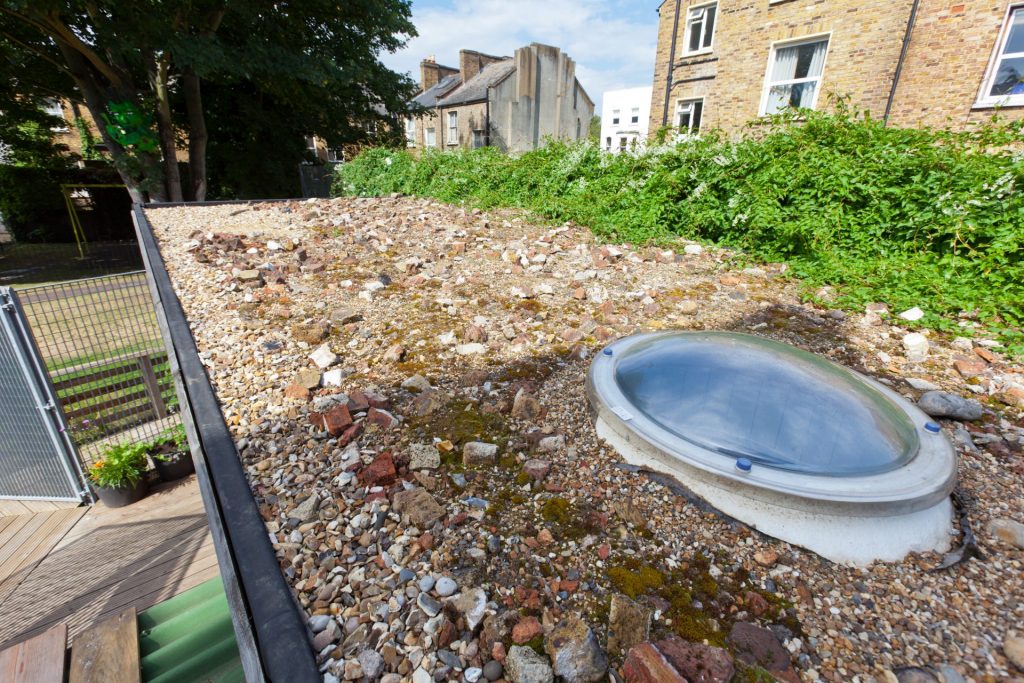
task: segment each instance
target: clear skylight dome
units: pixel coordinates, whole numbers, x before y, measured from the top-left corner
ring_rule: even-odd
[[[616,362],[615,377],[629,403],[665,430],[694,444],[731,458],[746,457],[754,464],[798,472],[836,476],[873,474],[893,470],[911,458],[920,444],[913,423],[890,399],[841,367],[797,348],[749,335],[723,333],[689,334],[655,337],[631,346]]]
[[[599,434],[630,463],[669,473],[721,511],[768,534],[808,548],[835,561],[863,564],[877,559],[898,560],[910,551],[948,548],[951,512],[949,495],[956,483],[956,454],[937,424],[893,390],[838,364],[783,343],[743,334],[720,332],[665,332],[634,335],[614,342],[595,357],[587,377],[587,391]]]

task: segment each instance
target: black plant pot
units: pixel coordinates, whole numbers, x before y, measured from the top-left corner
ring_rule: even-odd
[[[162,454],[160,458],[154,457],[153,459],[156,470],[161,480],[165,482],[177,480],[192,474],[195,470],[193,461],[189,452]]]
[[[104,505],[111,508],[117,508],[127,506],[140,500],[146,495],[148,488],[148,484],[144,476],[140,476],[135,485],[127,485],[120,487],[102,487],[94,484],[92,487],[94,491]]]

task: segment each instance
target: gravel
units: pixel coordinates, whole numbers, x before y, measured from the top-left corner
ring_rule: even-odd
[[[490,681],[501,666],[508,680],[552,680],[549,657],[511,643],[511,630],[522,613],[537,617],[546,639],[561,622],[580,618],[603,649],[608,645],[609,568],[637,561],[672,572],[707,557],[707,575],[720,583],[742,574],[747,591],[693,604],[720,629],[714,638],[740,656],[726,636],[737,622],[772,633],[801,679],[867,683],[900,680],[896,673],[914,666],[981,683],[1022,677],[1020,626],[1024,618],[1024,555],[1009,532],[1023,522],[1024,375],[1020,365],[973,335],[974,321],[965,312],[956,340],[923,330],[928,354],[906,358],[904,321],[879,303],[840,317],[806,302],[778,263],[732,271],[729,252],[682,243],[659,249],[599,244],[580,227],[541,225],[516,212],[485,213],[418,199],[383,198],[156,208],[147,211],[284,572],[325,646],[317,655],[326,681],[375,669],[385,681],[459,680],[468,672]],[[642,474],[621,469],[615,453],[594,434],[583,388],[589,357],[608,341],[637,331],[671,328],[739,330],[789,342],[866,373],[916,402],[926,390],[974,400],[981,411],[936,417],[959,447],[962,499],[985,556],[941,571],[935,554],[912,555],[900,562],[854,568],[837,565],[696,507]],[[651,603],[650,639],[663,639],[676,629],[657,597]],[[327,369],[310,396],[296,381],[302,371]],[[624,655],[608,652],[608,667],[621,673]],[[441,650],[458,658],[461,671],[441,660]],[[446,578],[457,586],[446,598],[440,585]]]

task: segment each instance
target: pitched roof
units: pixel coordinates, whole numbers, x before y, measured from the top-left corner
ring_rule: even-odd
[[[436,84],[414,98],[413,102],[425,107],[432,107],[436,105],[437,101],[447,94],[461,83],[461,78],[457,73],[443,78]]]
[[[437,105],[442,107],[479,101],[486,99],[488,88],[499,83],[515,70],[515,63],[513,59],[507,59],[502,61],[488,64],[477,74],[459,87],[453,92],[439,101]]]

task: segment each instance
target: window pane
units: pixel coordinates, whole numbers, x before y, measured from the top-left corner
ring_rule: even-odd
[[[714,27],[716,15],[717,5],[713,5],[706,8],[705,13],[705,22],[703,48],[710,47],[712,43]]]
[[[775,51],[775,62],[772,70],[771,81],[775,82],[800,78],[821,76],[828,44],[827,40],[779,48]]]
[[[701,45],[701,36],[703,24],[703,20],[705,11],[701,8],[690,12],[690,17],[688,22],[689,26],[689,35],[687,51],[692,52],[699,50]]]
[[[697,132],[700,130],[702,114],[703,101],[695,101],[692,105],[692,123],[691,128],[692,132]]]
[[[1019,9],[1014,11],[1010,24],[1010,30],[1006,46],[1003,52],[1005,54],[1024,52],[1024,9]]]
[[[1024,95],[1024,57],[1016,57],[1018,58],[1002,59],[990,92],[990,96]]]

